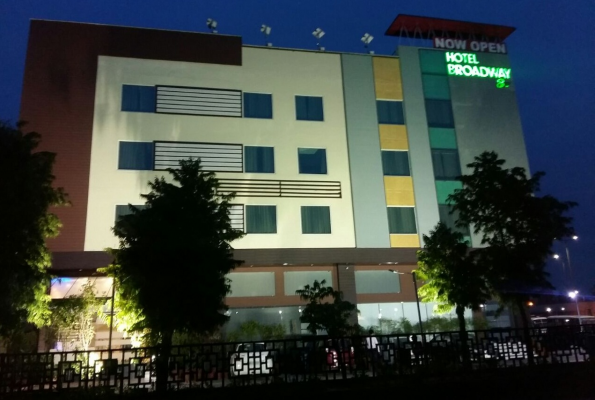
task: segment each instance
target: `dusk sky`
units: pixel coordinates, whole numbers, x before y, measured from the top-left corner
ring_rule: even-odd
[[[562,200],[572,200],[580,203],[573,213],[579,241],[568,243],[575,284],[582,293],[588,293],[595,284],[595,90],[595,34],[592,27],[595,16],[595,2],[591,0],[554,1],[504,0],[397,1],[381,0],[362,1],[240,0],[100,0],[0,0],[0,119],[15,122],[19,117],[20,99],[30,19],[43,19],[202,32],[207,32],[206,21],[209,17],[218,21],[220,33],[242,36],[243,44],[261,45],[265,42],[259,26],[266,24],[272,27],[270,42],[280,47],[316,49],[316,40],[311,33],[317,26],[327,32],[321,43],[330,51],[364,52],[360,37],[367,32],[375,37],[369,48],[380,54],[392,54],[399,43],[407,45],[406,39],[384,36],[384,32],[399,13],[512,26],[518,28],[506,41],[511,62],[525,137],[531,172],[546,171],[541,194],[550,194]],[[552,260],[549,264],[553,282],[561,292],[570,288],[561,277],[561,262]],[[563,253],[565,248],[558,243],[553,250]]]

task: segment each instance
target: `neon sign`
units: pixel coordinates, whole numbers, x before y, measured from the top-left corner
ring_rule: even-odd
[[[477,55],[473,53],[445,52],[448,75],[469,77],[490,78],[496,79],[496,88],[502,88],[509,87],[508,81],[511,76],[511,69],[509,68],[485,66],[480,65],[480,63],[477,59]]]

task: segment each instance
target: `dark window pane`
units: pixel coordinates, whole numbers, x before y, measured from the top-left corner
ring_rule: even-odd
[[[140,170],[153,170],[153,142],[119,142],[119,158],[118,167],[119,169]]]
[[[249,118],[253,118],[272,119],[272,95],[268,94],[248,93],[244,93],[243,99],[244,103],[244,117]]]
[[[413,234],[417,233],[415,216],[414,207],[388,207],[389,231],[392,234]]]
[[[323,104],[322,97],[306,96],[295,96],[296,108],[296,119],[299,120],[320,121],[324,120]]]
[[[265,147],[247,146],[244,148],[245,156],[245,172],[266,173],[274,173],[274,147]]]
[[[326,206],[301,206],[302,228],[302,233],[307,234],[331,234],[330,213],[330,208]]]
[[[121,110],[131,112],[147,112],[151,113],[155,112],[156,104],[156,87],[149,86],[123,85],[122,90],[122,99]]]
[[[382,159],[383,169],[384,175],[389,176],[410,176],[410,172],[408,155],[408,151],[382,151]]]
[[[132,211],[129,205],[116,205],[116,211],[115,220],[116,222],[122,217],[126,215],[132,214]],[[146,208],[146,205],[133,205],[133,207],[135,207],[141,210]]]
[[[299,173],[304,174],[327,174],[326,149],[318,149],[298,148]]]
[[[439,204],[439,213],[440,221],[448,227],[454,231],[459,232],[463,234],[463,236],[470,236],[470,231],[468,226],[459,229],[456,225],[456,221],[458,220],[458,212],[456,211],[451,214],[452,205]]]
[[[425,101],[428,126],[431,127],[454,128],[454,118],[453,118],[451,102],[447,100],[426,99]]]
[[[402,101],[389,101],[377,100],[377,110],[378,120],[379,124],[396,124],[401,125],[405,124],[403,110],[403,105]]]
[[[438,180],[453,180],[458,178],[461,174],[458,151],[453,149],[432,149],[432,156],[435,179]]]
[[[276,206],[254,206],[246,205],[246,233],[277,233],[276,218]]]

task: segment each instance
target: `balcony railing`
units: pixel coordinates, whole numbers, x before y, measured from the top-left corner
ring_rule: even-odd
[[[283,197],[316,198],[342,198],[341,186],[341,182],[337,181],[313,181],[291,180],[240,179],[219,179],[219,193],[226,194],[235,192],[237,197]]]

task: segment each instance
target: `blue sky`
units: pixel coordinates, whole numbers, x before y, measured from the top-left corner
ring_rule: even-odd
[[[210,17],[219,21],[219,33],[241,35],[245,44],[264,44],[264,39],[259,29],[263,23],[272,27],[270,39],[275,46],[315,49],[317,40],[310,33],[319,26],[326,32],[322,43],[328,50],[359,52],[364,50],[360,38],[366,31],[376,37],[369,47],[379,54],[392,54],[400,39],[382,35],[397,14],[410,14],[506,25],[518,28],[507,41],[532,173],[541,169],[548,175],[543,179],[542,192],[554,195],[560,199],[577,201],[580,205],[573,213],[579,240],[568,244],[576,283],[583,294],[595,284],[595,142],[595,35],[591,29],[595,17],[595,3],[591,0],[556,1],[504,0],[465,0],[409,2],[382,0],[359,1],[303,0],[192,0],[51,0],[0,0],[0,119],[16,121],[18,117],[29,20],[33,18],[207,32],[205,20]],[[553,283],[562,290],[567,290],[561,279],[559,260],[550,262]],[[557,245],[555,251],[563,251],[563,246]]]

